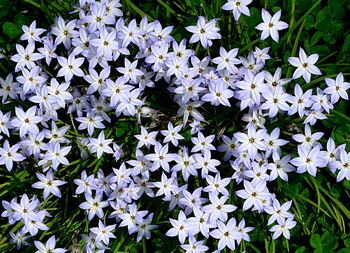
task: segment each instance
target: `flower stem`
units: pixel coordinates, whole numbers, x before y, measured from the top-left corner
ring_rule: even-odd
[[[143,252],[143,253],[147,253],[146,241],[144,237],[142,240]]]

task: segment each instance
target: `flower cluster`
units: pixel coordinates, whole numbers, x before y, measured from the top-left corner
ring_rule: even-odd
[[[89,228],[90,233],[82,235],[86,252],[105,252],[119,227],[126,227],[129,234],[137,234],[136,240],[149,239],[152,231],[159,226],[151,224],[155,213],[141,207],[143,199],[157,199],[169,204],[169,212],[177,210],[177,218],[171,218],[166,236],[177,237],[185,252],[208,252],[207,240],[219,252],[227,247],[233,251],[243,240],[250,241],[249,233],[255,228],[245,225],[255,223],[245,218],[238,220],[234,210],[240,208],[268,216],[267,226],[274,240],[282,235],[289,240],[291,229],[297,225],[290,210],[293,201],[281,203],[269,185],[278,178],[287,182],[289,173],[308,173],[315,177],[320,168],[329,167],[339,181],[350,178],[350,156],[343,145],[337,147],[330,137],[325,148],[319,141],[324,135],[312,129],[316,122],[324,119],[340,98],[348,99],[347,91],[350,87],[340,72],[336,79],[325,78],[327,88],[303,90],[303,81],[310,83],[312,75],[322,75],[317,65],[318,54],[309,55],[300,47],[299,57],[289,57],[288,62],[297,69],[291,78],[284,77],[281,67],[271,72],[264,67],[269,58],[269,48],[256,48],[245,57],[239,55],[239,48],[220,48],[218,55],[200,58],[184,39],[178,43],[171,35],[173,26],[163,27],[159,21],[149,22],[146,16],[139,22],[122,17],[120,0],[81,0],[76,8],[79,18],[65,21],[60,16],[50,30],[37,28],[35,20],[29,27],[23,26],[22,45],[16,45],[17,53],[10,58],[16,63],[14,74],[9,74],[5,80],[0,79],[2,104],[14,104],[14,111],[0,111],[0,132],[4,140],[0,149],[0,164],[5,165],[8,171],[19,168],[24,159],[34,159],[38,181],[31,186],[43,190],[43,200],[47,200],[51,194],[59,198],[66,182],[55,178],[63,168],[69,168],[71,154],[80,154],[82,160],[92,157],[110,159],[110,166],[95,173],[84,168],[80,178],[75,178],[76,195],[83,199],[79,206],[87,215],[88,221],[98,220],[97,226]],[[23,193],[19,204],[16,199],[2,202],[4,208],[3,217],[8,217],[10,225],[20,221],[24,225],[16,235],[11,231],[11,236],[19,249],[29,234],[34,237],[40,230],[49,230],[43,220],[50,216],[40,205],[39,199],[35,195],[30,199]],[[210,106],[227,108],[235,106],[244,112],[241,123],[232,135],[214,135],[204,110]],[[154,129],[147,118],[158,118],[160,113],[149,105],[146,91],[151,93],[161,82],[167,84],[167,91],[178,113],[160,129]],[[124,156],[121,140],[116,141],[110,129],[122,117],[135,118],[139,125],[139,134],[135,135],[134,159]],[[196,25],[187,26],[186,30],[192,33],[189,44],[199,43],[208,50],[221,37],[217,19],[209,20],[200,16]],[[263,40],[270,36],[275,42],[279,42],[279,32],[289,26],[281,19],[281,10],[273,15],[263,8],[262,13],[263,22],[257,26]],[[271,129],[269,122],[280,115],[288,115],[292,120],[301,119],[305,129],[292,134],[289,140],[283,139],[285,135],[279,127]],[[249,8],[250,0],[230,0],[221,8],[233,11],[234,20],[239,20],[241,14],[250,15]],[[46,244],[34,241],[39,253],[55,249],[55,237],[51,237]],[[297,157],[285,151],[285,146],[292,141],[297,145]],[[112,210],[109,215],[111,226],[105,222],[106,209]],[[55,252],[65,252],[59,247]]]

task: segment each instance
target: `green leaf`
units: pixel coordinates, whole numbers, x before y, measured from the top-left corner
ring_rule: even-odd
[[[309,29],[313,28],[314,24],[314,17],[312,15],[308,15],[310,16],[307,16],[305,26],[305,30],[311,30]]]
[[[340,19],[344,18],[345,14],[345,11],[342,5],[343,4],[337,3],[335,3],[331,5],[332,9],[332,16],[335,18]]]
[[[294,252],[297,253],[304,253],[306,249],[306,247],[304,246],[300,247]]]
[[[274,13],[278,12],[281,8],[279,6],[275,6],[273,7],[272,8],[272,12]]]
[[[320,248],[322,246],[321,241],[320,235],[318,234],[313,234],[310,239],[310,243],[312,247],[316,249],[316,248]]]
[[[0,18],[1,18],[7,15],[8,11],[12,5],[11,4],[11,0],[0,0]]]
[[[3,25],[3,32],[11,39],[13,39],[17,37],[21,31],[20,28],[17,27],[14,23],[10,22],[5,22]]]
[[[328,55],[331,51],[327,46],[323,45],[319,45],[315,46],[310,49],[312,53],[316,52],[321,55]]]
[[[331,250],[327,251],[329,252],[333,250],[338,246],[337,239],[338,238],[333,235],[332,235],[327,231],[322,235],[321,239],[322,243],[321,241],[323,247],[327,247]]]
[[[16,14],[14,18],[14,22],[18,28],[21,28],[24,24],[28,24],[30,21],[31,20],[27,17],[21,14]]]
[[[350,190],[350,181],[346,180],[344,180],[343,183],[344,187],[349,190]],[[350,245],[350,239],[348,239],[349,241],[349,247]]]
[[[344,241],[344,245],[348,248],[350,248],[350,238],[349,238],[345,240]]]
[[[318,12],[316,18],[316,23],[315,21],[316,26],[324,21],[326,21],[326,20],[331,14],[330,7],[327,7]]]
[[[310,46],[313,46],[317,44],[320,39],[324,36],[324,32],[322,31],[316,31],[313,35],[310,42]]]
[[[344,248],[338,251],[336,252],[339,253],[349,253],[350,252],[350,248]]]
[[[125,132],[125,130],[121,128],[118,128],[115,132],[115,136],[118,138],[122,136],[123,136],[123,135]]]

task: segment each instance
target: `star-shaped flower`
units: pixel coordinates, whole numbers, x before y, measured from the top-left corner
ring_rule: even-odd
[[[220,39],[221,37],[220,33],[219,32],[220,29],[216,27],[216,19],[214,19],[208,22],[209,23],[206,22],[204,17],[200,16],[198,18],[197,25],[195,26],[187,26],[185,29],[190,32],[194,33],[190,39],[189,43],[193,44],[194,43],[198,41],[200,41],[203,47],[206,48],[211,46],[212,44],[212,40],[215,39]]]
[[[262,10],[262,18],[264,22],[256,26],[256,29],[262,31],[261,38],[261,40],[265,40],[269,35],[276,42],[280,41],[279,40],[279,35],[278,31],[281,30],[288,28],[288,24],[282,21],[280,21],[281,13],[281,9],[272,16],[271,15],[267,10],[263,9]]]
[[[313,54],[309,56],[306,55],[305,51],[301,48],[300,47],[299,54],[299,58],[297,57],[289,57],[288,60],[290,64],[297,68],[293,74],[293,79],[297,79],[302,75],[307,84],[308,83],[309,83],[311,78],[311,74],[317,75],[321,75],[322,74],[318,67],[314,66],[320,56],[317,54]]]

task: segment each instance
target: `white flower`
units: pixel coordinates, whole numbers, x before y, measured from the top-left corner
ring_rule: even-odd
[[[96,227],[90,228],[90,231],[94,234],[96,235],[96,240],[97,242],[102,241],[107,245],[109,244],[109,238],[116,238],[111,232],[115,227],[117,225],[113,225],[105,226],[101,220],[99,220],[99,222],[98,227]]]
[[[325,78],[325,81],[328,86],[324,91],[324,93],[331,95],[331,103],[334,104],[338,101],[340,97],[346,100],[350,99],[349,98],[347,92],[347,91],[350,87],[350,83],[346,82],[344,82],[344,77],[342,73],[340,72],[337,76],[335,80],[329,78]]]
[[[62,68],[58,71],[57,77],[65,76],[65,81],[68,82],[72,79],[73,75],[75,75],[81,77],[85,76],[84,72],[80,69],[80,67],[83,63],[84,62],[84,58],[83,57],[75,58],[75,56],[72,52],[68,57],[69,58],[61,57],[57,57],[57,59]]]
[[[53,170],[49,170],[46,175],[46,176],[40,173],[36,173],[37,178],[41,181],[36,183],[32,184],[32,187],[38,189],[44,189],[44,201],[48,197],[50,193],[60,198],[61,197],[61,193],[58,187],[65,184],[68,183],[60,180],[54,180],[53,174]]]
[[[264,22],[255,27],[262,32],[261,36],[261,40],[265,40],[269,35],[276,42],[280,41],[279,40],[279,35],[278,31],[281,30],[288,28],[288,24],[282,21],[280,21],[281,14],[281,10],[277,11],[272,17],[269,12],[264,9],[262,9],[262,18]]]
[[[214,19],[206,23],[205,18],[201,16],[198,17],[197,25],[195,26],[188,26],[187,25],[186,30],[192,33],[194,33],[190,39],[189,43],[193,44],[194,43],[198,41],[200,41],[203,47],[206,48],[211,46],[212,45],[212,41],[210,40],[217,39],[221,39],[221,34],[220,36],[219,31],[220,29],[216,27],[216,20]]]
[[[162,142],[166,143],[170,141],[171,141],[174,146],[178,146],[178,140],[180,140],[184,139],[184,137],[178,133],[182,128],[184,126],[181,124],[179,125],[174,128],[173,124],[170,121],[168,124],[168,130],[161,130],[161,134],[165,136],[164,141]]]
[[[293,220],[293,216],[292,218],[284,219],[277,224],[279,225],[275,225],[269,230],[272,232],[274,232],[272,239],[274,240],[278,238],[281,234],[287,239],[291,238],[290,237],[290,232],[289,230],[296,226],[296,222]]]
[[[217,222],[218,228],[210,232],[210,234],[213,238],[218,239],[219,239],[218,248],[219,251],[223,249],[227,246],[230,250],[235,250],[236,245],[235,247],[236,241],[242,236],[237,232],[236,225],[236,219],[232,218],[225,224],[220,221]]]
[[[93,153],[97,153],[97,158],[100,158],[103,154],[104,153],[112,154],[114,153],[113,149],[108,145],[114,140],[112,139],[105,139],[104,131],[101,131],[98,137],[99,138],[89,138],[90,144],[89,142],[90,150]]]
[[[0,164],[5,164],[8,171],[11,171],[13,167],[13,163],[14,161],[19,162],[17,161],[22,161],[26,158],[23,155],[17,152],[20,146],[19,144],[16,144],[11,147],[10,146],[8,140],[5,140],[5,141],[2,148],[0,148]]]
[[[232,10],[234,18],[237,22],[240,17],[241,13],[242,14],[249,16],[250,16],[250,12],[248,7],[247,6],[254,0],[228,0],[228,2],[222,6],[222,9],[225,10]]]
[[[38,241],[34,241],[34,243],[37,249],[39,249],[34,253],[63,253],[68,251],[62,248],[55,248],[56,242],[55,236],[53,234],[53,236],[49,238],[45,245],[42,243]]]
[[[173,237],[178,236],[180,243],[182,244],[184,243],[186,238],[188,235],[190,226],[189,225],[187,221],[187,218],[183,211],[181,210],[178,217],[178,220],[172,219],[170,217],[170,222],[173,227],[166,232],[166,236]]]
[[[314,64],[318,61],[319,55],[317,54],[313,54],[309,56],[306,55],[305,51],[301,48],[300,47],[299,54],[299,58],[297,57],[289,57],[288,60],[290,64],[297,68],[294,73],[293,75],[293,79],[297,79],[302,75],[307,84],[308,83],[309,83],[311,78],[311,74],[317,75],[321,75],[322,74],[318,67],[317,68]]]
[[[22,137],[28,133],[38,134],[39,133],[39,129],[37,125],[35,124],[41,122],[42,118],[43,117],[36,116],[37,108],[36,106],[32,106],[32,107],[28,109],[29,110],[25,112],[20,108],[16,107],[15,109],[17,118],[16,116],[12,121],[11,119],[11,125],[19,128],[19,136]]]

